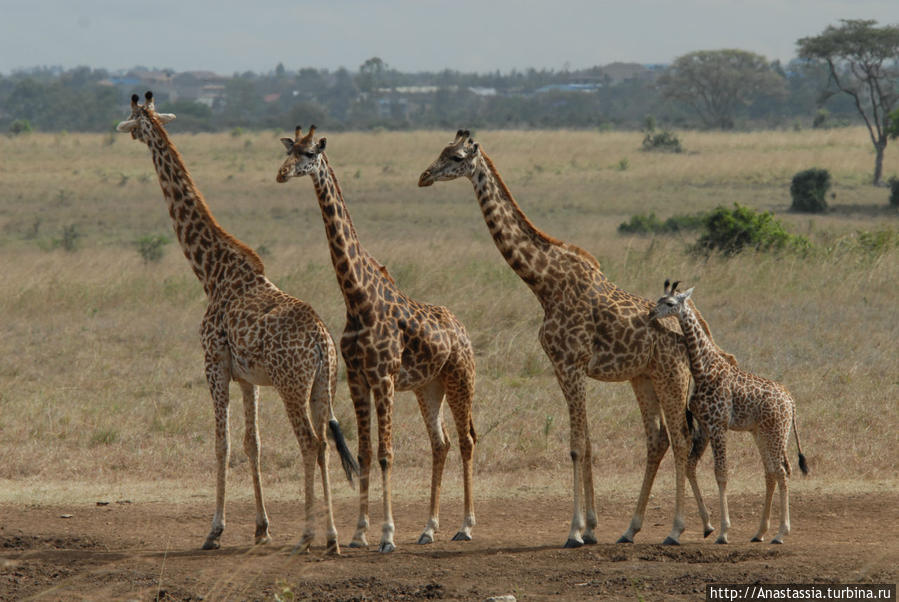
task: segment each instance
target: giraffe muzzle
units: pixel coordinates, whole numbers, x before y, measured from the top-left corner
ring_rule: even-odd
[[[434,181],[430,171],[426,171],[421,174],[418,183],[418,187],[427,187],[433,185]]]

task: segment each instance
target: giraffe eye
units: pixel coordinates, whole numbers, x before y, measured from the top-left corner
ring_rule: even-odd
[[[303,154],[309,158],[313,158],[315,157],[315,153],[307,151],[303,152]]]
[[[463,158],[464,157],[462,157],[458,155],[453,155],[449,158],[453,161],[456,162],[461,162]]]

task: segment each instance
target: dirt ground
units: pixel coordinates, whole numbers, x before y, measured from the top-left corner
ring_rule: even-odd
[[[631,504],[598,500],[600,544],[572,550],[560,548],[566,537],[570,510],[566,499],[518,499],[485,501],[477,507],[479,521],[472,542],[448,541],[461,522],[461,504],[445,501],[441,512],[442,528],[434,545],[418,546],[414,542],[426,520],[425,502],[395,504],[398,550],[389,556],[345,547],[354,529],[356,503],[341,499],[335,508],[343,546],[341,557],[325,557],[322,530],[310,554],[299,556],[290,553],[302,529],[300,502],[269,503],[273,544],[253,547],[253,502],[231,502],[221,551],[200,551],[213,509],[211,504],[130,503],[125,500],[76,507],[0,506],[0,599],[272,600],[276,599],[349,600],[483,599],[508,593],[520,599],[703,599],[706,583],[896,583],[899,561],[899,492],[829,495],[815,492],[792,495],[792,532],[784,546],[747,543],[756,526],[761,494],[733,496],[731,544],[723,547],[701,539],[692,501],[687,529],[678,548],[657,545],[668,534],[670,504],[651,500],[646,526],[633,546],[613,544],[630,520]],[[378,517],[374,515],[368,541],[376,543],[379,535]],[[717,504],[713,491],[708,501]]]

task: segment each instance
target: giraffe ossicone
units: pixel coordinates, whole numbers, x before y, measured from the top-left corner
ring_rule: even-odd
[[[206,293],[208,303],[200,331],[205,360],[205,369],[215,414],[216,510],[203,549],[218,549],[225,524],[225,487],[230,453],[229,416],[229,382],[236,381],[242,390],[245,420],[244,448],[251,466],[256,507],[256,544],[269,543],[269,519],[264,505],[260,469],[260,440],[257,421],[259,386],[272,385],[281,397],[303,455],[305,479],[305,528],[297,548],[307,552],[315,535],[314,482],[317,463],[321,475],[326,513],[326,540],[328,553],[340,553],[333,515],[328,467],[328,430],[334,438],[345,473],[350,481],[359,468],[345,441],[332,409],[337,379],[336,348],[326,327],[308,304],[279,290],[266,276],[259,254],[225,231],[216,221],[162,124],[175,116],[156,113],[152,93],[148,92],[142,106],[136,94],[132,97],[130,118],[118,124],[117,129],[148,145],[179,244]]]

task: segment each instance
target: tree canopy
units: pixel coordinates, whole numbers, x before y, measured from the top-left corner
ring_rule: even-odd
[[[706,126],[723,129],[732,129],[737,111],[764,96],[784,96],[786,92],[786,83],[783,76],[776,72],[763,56],[751,52],[734,49],[695,51],[677,58],[668,70],[658,81],[664,97],[684,102],[694,110]]]
[[[852,97],[856,108],[867,126],[875,152],[874,185],[880,184],[882,176],[883,158],[890,130],[890,113],[899,99],[899,26],[888,26],[878,27],[875,20],[842,20],[840,26],[828,26],[820,35],[802,38],[797,43],[800,58],[824,61],[829,69],[830,82],[838,91],[825,90],[825,97],[829,94],[844,93]]]

